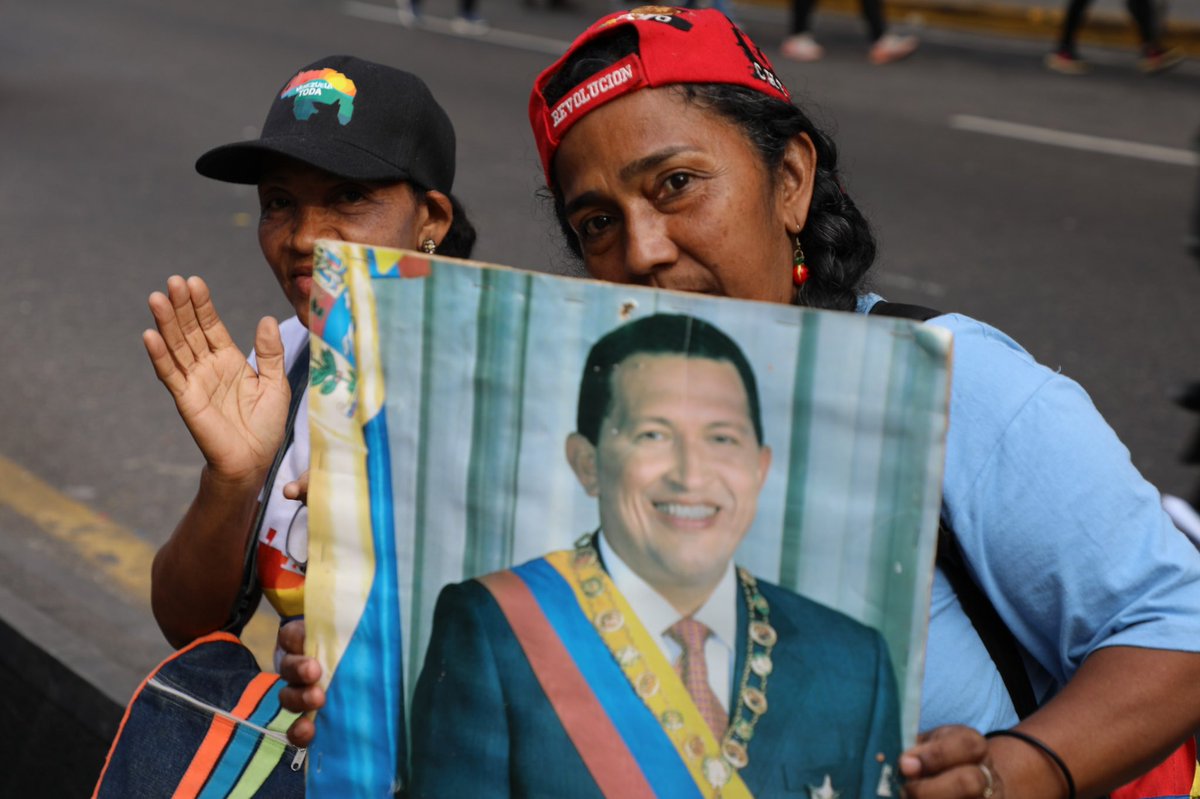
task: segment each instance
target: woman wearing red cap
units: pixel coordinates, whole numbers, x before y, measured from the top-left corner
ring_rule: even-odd
[[[968,572],[1018,643],[1035,699],[1035,711],[1024,717],[939,562],[933,593],[919,741],[899,762],[908,797],[1098,797],[1154,765],[1200,725],[1200,560],[1162,511],[1156,490],[1135,471],[1124,448],[1075,382],[1040,365],[1002,332],[959,314],[941,314],[928,320],[955,333],[955,357],[942,517],[964,555]],[[588,29],[535,83],[529,115],[565,239],[595,279],[848,311],[869,312],[881,299],[864,288],[877,249],[870,228],[841,183],[835,145],[793,102],[763,53],[737,27],[716,12],[650,7],[607,16]]]
[[[285,621],[301,614],[308,534],[302,509],[309,461],[307,415],[300,401],[292,438],[285,439],[289,409],[289,375],[294,364],[307,365],[308,322],[315,240],[325,238],[468,257],[476,234],[451,192],[455,170],[455,137],[451,121],[420,79],[406,71],[348,56],[330,56],[300,69],[274,96],[260,138],[219,147],[201,156],[195,165],[200,174],[219,180],[257,186],[260,206],[259,239],[264,257],[296,315],[280,323],[268,316],[259,323],[250,360],[236,347],[217,314],[203,279],[171,276],[165,293],[155,292],[148,300],[157,327],[143,335],[155,372],[171,394],[184,421],[206,459],[197,495],[173,534],[157,553],[153,567],[152,606],[160,628],[175,647],[218,629],[239,628],[254,609],[258,593],[244,590],[243,573],[249,535],[257,537],[257,582]],[[280,449],[278,472],[263,488]]]

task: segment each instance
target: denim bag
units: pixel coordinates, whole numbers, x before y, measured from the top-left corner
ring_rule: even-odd
[[[178,799],[217,799],[249,797],[280,799],[304,796],[304,750],[287,743],[285,732],[297,715],[279,705],[279,693],[285,684],[279,675],[261,671],[252,653],[233,634],[218,632],[198,639],[165,660],[139,686],[129,703],[93,794],[93,799],[147,799],[163,797]]]

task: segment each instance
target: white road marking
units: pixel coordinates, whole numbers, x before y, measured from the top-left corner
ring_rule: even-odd
[[[986,134],[1079,150],[1139,159],[1182,166],[1200,166],[1200,154],[1186,149],[1179,149],[1124,140],[1107,138],[968,115],[955,115],[950,117],[949,124],[954,129]]]
[[[451,20],[423,15],[413,27],[463,39],[473,39],[521,50],[556,56],[562,55],[571,42],[538,35],[492,28],[481,34],[460,33],[454,30]],[[344,14],[364,19],[401,26],[399,11],[393,6],[385,6],[353,0],[347,0],[342,5]]]

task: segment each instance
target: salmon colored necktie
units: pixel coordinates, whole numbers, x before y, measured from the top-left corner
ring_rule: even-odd
[[[684,617],[667,629],[666,634],[681,645],[683,653],[673,666],[683,681],[688,692],[717,739],[721,741],[727,726],[727,715],[709,684],[705,651],[706,640],[712,633],[706,625],[690,617]]]

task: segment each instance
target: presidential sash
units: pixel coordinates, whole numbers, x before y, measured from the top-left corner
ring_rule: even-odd
[[[741,746],[731,759],[718,742],[665,655],[601,567],[597,553],[590,545],[573,550],[556,552],[513,569],[479,578],[500,606],[549,701],[596,782],[605,796],[753,799],[736,769],[746,761]]]

